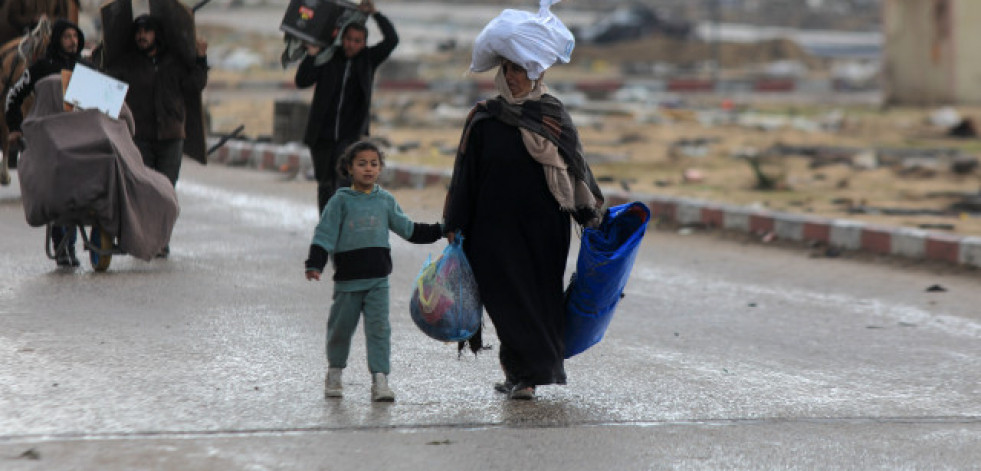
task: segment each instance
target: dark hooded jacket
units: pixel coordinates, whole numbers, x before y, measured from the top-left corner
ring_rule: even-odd
[[[165,35],[159,22],[153,17],[142,16],[134,20],[133,31],[129,38],[135,38],[136,28],[141,27],[155,30],[158,52],[153,56],[149,56],[138,50],[132,40],[130,49],[108,66],[106,73],[130,85],[125,100],[134,115],[136,130],[135,138],[139,140],[164,140],[185,138],[185,122],[186,116],[185,93],[200,93],[207,84],[208,70],[206,57],[198,57],[193,66],[189,66],[181,61],[176,54],[170,53],[164,40]]]
[[[85,43],[84,34],[78,26],[66,19],[57,19],[52,27],[51,39],[44,57],[40,59],[26,69],[21,77],[10,90],[5,98],[6,113],[5,118],[9,131],[20,131],[23,116],[21,107],[25,99],[33,92],[35,84],[48,75],[59,73],[63,70],[73,70],[76,63],[80,62],[91,67],[87,62],[81,59],[81,53]],[[78,50],[68,53],[61,50],[60,41],[61,35],[70,27],[78,33]]]
[[[370,108],[375,71],[397,46],[399,39],[392,23],[381,13],[375,12],[373,16],[383,36],[379,43],[365,48],[352,58],[346,58],[342,51],[338,51],[322,66],[315,66],[315,56],[308,56],[300,63],[295,76],[295,85],[302,89],[316,84],[303,142],[312,148],[320,138],[332,141],[354,140],[369,134]]]

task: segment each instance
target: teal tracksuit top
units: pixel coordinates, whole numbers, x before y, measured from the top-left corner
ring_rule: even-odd
[[[440,224],[414,223],[403,211],[391,193],[376,185],[372,192],[364,193],[348,188],[339,189],[325,207],[315,231],[306,268],[323,272],[329,254],[333,259],[335,272],[333,277],[336,289],[347,291],[364,289],[387,277],[392,272],[389,238],[389,230],[411,243],[432,243],[443,236]]]

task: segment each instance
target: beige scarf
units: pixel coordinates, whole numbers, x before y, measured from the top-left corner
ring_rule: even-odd
[[[575,185],[567,170],[567,166],[559,153],[558,147],[550,140],[523,127],[519,127],[523,142],[530,155],[543,166],[548,187],[553,196],[564,211],[574,212],[577,207],[597,207],[597,200],[586,184],[581,181]],[[547,88],[542,80],[533,81],[532,90],[522,98],[515,98],[507,85],[502,68],[498,68],[495,78],[495,84],[498,91],[508,104],[518,105],[530,100],[539,100],[543,94],[547,92]]]

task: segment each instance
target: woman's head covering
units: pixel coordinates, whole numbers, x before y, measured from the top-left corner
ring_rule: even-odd
[[[556,16],[549,11],[550,6],[561,0],[539,0],[540,7],[538,13],[507,9],[488,23],[475,39],[470,72],[481,72],[489,70],[500,64],[501,58],[505,58],[525,68],[530,79],[539,80],[543,72],[556,62],[569,63],[575,43],[574,36]]]

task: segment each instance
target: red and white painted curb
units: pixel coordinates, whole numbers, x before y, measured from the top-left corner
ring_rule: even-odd
[[[728,230],[802,243],[817,243],[848,251],[858,251],[881,255],[891,255],[920,260],[938,261],[958,265],[981,267],[981,236],[960,236],[924,230],[868,224],[852,220],[826,218],[764,210],[685,198],[605,190],[608,205],[614,205],[637,201],[647,204],[658,221]],[[312,166],[308,149],[300,144],[275,145],[240,141],[229,141],[212,155],[212,159],[220,163],[286,172],[306,171]],[[439,184],[448,185],[452,172],[448,169],[409,166],[388,162],[382,185],[421,187]]]
[[[225,143],[210,156],[210,161],[231,166],[239,166],[288,173],[310,172],[312,168],[312,162],[308,148],[304,145],[296,143],[282,144],[261,143],[248,141],[233,140]],[[430,185],[441,184],[448,185],[452,174],[452,170],[404,165],[389,161],[386,165],[386,171],[382,173],[381,184],[386,185],[421,188]],[[208,145],[214,145],[218,140],[210,137]]]
[[[858,251],[881,255],[893,255],[913,259],[930,260],[977,267],[981,267],[981,237],[959,236],[916,229],[875,225],[852,220],[834,219],[747,208],[685,198],[617,192],[606,192],[608,204],[614,205],[638,200],[649,205],[656,219],[683,225],[694,224],[705,227],[737,231],[762,236],[771,234],[778,239],[804,243],[819,243],[845,250]]]

